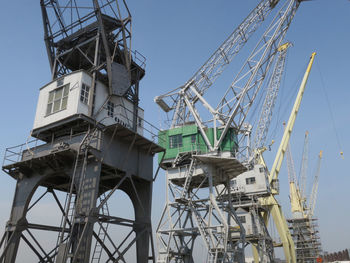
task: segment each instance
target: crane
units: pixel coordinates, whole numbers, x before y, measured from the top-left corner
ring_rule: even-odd
[[[311,217],[314,215],[314,211],[316,203],[316,198],[318,190],[318,186],[320,171],[321,161],[323,153],[321,150],[318,157],[318,160],[317,169],[314,178],[314,180],[311,193],[310,194],[309,203],[308,208],[309,206],[308,216]]]
[[[290,24],[301,1],[286,1],[246,61],[221,99],[216,109],[204,98],[205,91],[209,88],[234,56],[229,56],[230,52],[224,52],[226,46],[231,48],[227,51],[237,50],[237,53],[245,43],[252,32],[247,26],[243,27],[246,31],[241,31],[242,25],[251,25],[254,29],[259,26],[260,21],[254,16],[263,17],[276,5],[278,1],[262,1],[248,16],[244,21],[210,58],[185,85],[170,92],[155,98],[155,102],[166,112],[173,110],[173,115],[171,128],[183,125],[192,121],[196,123],[207,146],[212,151],[217,151],[225,137],[229,129],[233,127],[241,133],[244,121],[248,114],[252,104],[275,57],[278,47],[280,46]],[[215,128],[220,126],[224,127],[223,131],[217,139],[214,135],[214,143],[210,141],[203,128],[210,125]],[[206,120],[203,119],[204,115],[199,116],[199,109],[195,106],[199,102],[208,111],[210,118]],[[219,73],[211,75],[206,73],[206,70],[214,71]],[[166,104],[165,98],[171,102]],[[241,39],[240,35],[244,35],[244,40]]]
[[[292,219],[288,220],[296,248],[296,256],[297,262],[313,262],[320,256],[321,248],[317,227],[317,218],[314,217],[314,211],[316,200],[322,155],[322,151],[319,152],[317,165],[313,180],[312,189],[308,198],[306,198],[306,193],[302,194],[302,189],[305,188],[307,163],[307,159],[309,135],[306,131],[305,137],[301,167],[300,171],[301,171],[300,177],[301,182],[298,183],[295,173],[293,158],[291,154],[290,145],[288,146],[286,154],[287,154],[288,175],[290,188],[290,199],[292,215]]]
[[[272,77],[268,86],[267,92],[260,115],[257,127],[255,131],[255,134],[251,148],[256,150],[265,147],[266,139],[272,116],[273,111],[278,93],[282,78],[283,72],[285,67],[285,63],[288,49],[292,43],[288,42],[278,47],[279,55],[273,73]]]
[[[232,179],[251,169],[250,156],[242,153],[247,147],[242,141],[251,131],[251,127],[246,121],[253,103],[259,95],[266,76],[272,67],[281,48],[286,33],[301,2],[300,0],[288,0],[284,2],[241,68],[215,107],[210,102],[206,97],[207,91],[228,64],[241,49],[248,39],[279,1],[265,1],[261,2],[197,72],[182,86],[155,98],[155,102],[166,112],[173,112],[170,128],[159,133],[159,144],[167,149],[165,156],[159,160],[167,175],[167,197],[165,207],[157,229],[157,238],[160,246],[158,262],[194,262],[192,253],[196,237],[200,236],[208,252],[208,261],[213,262],[231,262],[236,258],[244,261],[245,227],[237,213],[238,209],[234,207],[236,201],[235,196],[231,194]],[[268,101],[272,102],[267,112],[273,108],[273,94]],[[280,76],[276,76],[276,83],[280,82]],[[235,241],[232,236],[238,237]]]
[[[306,188],[306,171],[305,167],[308,165],[306,161],[308,158],[307,154],[308,150],[309,133],[306,131],[305,136],[303,151],[301,167],[300,171],[301,173],[299,178],[301,182],[299,183],[296,176],[293,158],[291,152],[290,145],[289,143],[286,152],[287,160],[288,176],[290,188],[290,196],[291,208],[294,218],[311,217],[313,216],[316,202],[316,198],[317,194],[320,169],[323,152],[324,151],[320,151],[318,155],[318,161],[316,171],[314,175],[313,180],[312,189],[309,195],[309,198],[306,198],[306,193],[301,190]]]
[[[290,145],[289,143],[286,151],[288,174],[289,185],[290,191],[290,198],[291,208],[293,215],[293,217],[303,217],[305,213],[305,208],[304,199],[302,198],[298,183],[296,176],[294,162],[291,153]]]
[[[271,214],[275,223],[277,229],[282,242],[285,256],[287,262],[296,262],[295,249],[294,243],[291,235],[288,229],[287,222],[282,212],[281,207],[275,197],[279,193],[278,186],[278,177],[284,156],[287,150],[291,133],[293,129],[297,114],[299,110],[301,102],[305,89],[306,85],[312,66],[316,53],[314,52],[311,57],[299,89],[296,100],[289,118],[287,123],[285,129],[281,142],[278,149],[271,169],[268,176],[268,180],[270,185],[272,189],[270,194],[264,197],[260,198],[260,202],[266,209],[268,213],[264,214],[265,223],[267,226],[269,219],[269,215]],[[260,158],[260,161],[266,168],[267,166],[262,158]],[[256,258],[256,250],[254,253]]]
[[[300,180],[298,183],[299,183],[300,194],[302,199],[305,200],[306,200],[306,177],[307,173],[308,165],[309,141],[309,132],[307,131],[306,130],[305,134],[303,151],[302,155],[302,159],[299,176]]]
[[[185,93],[191,102],[195,104],[209,87],[210,87],[239,52],[253,34],[259,27],[279,1],[280,0],[262,0],[249,14],[243,21],[219,47],[192,77],[182,86],[166,94],[156,97],[155,101],[165,112],[174,111],[171,127],[177,125],[184,124],[189,117],[189,112],[186,112],[186,105],[182,94]],[[171,107],[164,101],[165,97],[170,99]]]

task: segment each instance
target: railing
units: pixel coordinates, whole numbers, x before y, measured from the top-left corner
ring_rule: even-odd
[[[47,149],[46,145],[54,146],[54,148],[49,147],[51,151],[61,150],[67,146],[63,143],[66,143],[70,144],[72,142],[76,143],[79,136],[86,135],[87,132],[80,132],[82,133],[77,133],[72,136],[65,136],[57,139],[50,143],[47,143],[38,139],[34,139],[25,143],[12,147],[6,148],[3,161],[2,166],[6,166],[29,158]],[[89,146],[97,148],[101,145],[102,141],[102,136],[99,135],[100,133],[95,134],[90,140]]]
[[[28,151],[28,153],[34,154],[36,151],[38,146],[40,146],[44,144],[45,143],[38,139],[34,139],[32,140],[27,142],[19,145],[7,148],[6,148],[2,165],[3,166],[9,165],[18,162],[22,160],[23,155],[24,151]]]
[[[6,166],[23,160],[24,155],[35,155],[41,147],[46,143],[38,139],[34,139],[28,142],[12,147],[6,148],[3,161],[2,166]],[[158,137],[160,130],[152,124],[141,117],[137,116],[136,129],[141,129],[143,133],[139,133],[139,134],[153,142],[157,144],[164,139]],[[133,118],[136,114],[128,109],[122,105],[118,105],[115,107],[123,107],[122,113],[117,116],[121,117],[125,119],[130,123],[133,123],[134,119]],[[52,142],[59,147],[59,142],[65,142],[70,143],[72,138],[71,136],[66,136],[61,138],[58,138]],[[91,139],[91,144],[98,145],[101,143],[102,137],[98,135]],[[117,123],[116,122],[114,117],[107,117],[102,120],[100,124],[104,124],[103,122],[108,119],[113,119],[113,124]],[[74,134],[75,138],[80,135],[86,134],[86,131],[78,134]],[[132,127],[126,127],[128,128],[132,130]],[[132,120],[129,120],[131,116]]]
[[[100,121],[101,124],[106,125],[108,121],[112,120],[113,124],[117,123],[116,118],[120,117],[120,124],[129,129],[134,130],[144,137],[155,143],[159,143],[159,141],[165,142],[158,134],[161,130],[159,129],[151,123],[137,115],[132,111],[127,108],[122,104],[118,104],[113,108],[121,108],[121,111],[116,114],[112,115],[114,116],[109,116]],[[107,109],[106,107],[102,110],[106,111],[107,116]],[[136,123],[133,122],[136,118]],[[134,124],[137,127],[133,127]]]
[[[131,52],[133,61],[134,61],[143,69],[145,69],[146,65],[146,58],[140,53],[136,50],[132,51]]]

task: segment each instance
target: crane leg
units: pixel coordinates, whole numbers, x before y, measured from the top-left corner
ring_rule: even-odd
[[[277,230],[281,239],[283,246],[286,262],[291,263],[296,263],[295,250],[294,243],[291,236],[283,214],[280,207],[277,202],[271,206],[271,208],[270,212],[277,228]]]
[[[254,260],[255,263],[259,263],[259,257],[258,248],[257,250],[256,246],[252,245],[252,249]]]

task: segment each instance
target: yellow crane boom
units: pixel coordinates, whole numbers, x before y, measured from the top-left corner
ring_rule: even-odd
[[[295,102],[289,119],[287,123],[285,131],[283,135],[281,143],[278,150],[270,173],[269,178],[270,183],[277,179],[282,163],[290,137],[296,118],[298,112],[300,107],[301,102],[305,89],[306,85],[312,66],[316,53],[314,52],[311,56],[309,64],[303,78],[297,97]]]
[[[282,212],[281,207],[278,202],[275,198],[274,195],[280,194],[276,186],[280,170],[284,156],[286,152],[287,148],[297,115],[305,89],[306,85],[312,66],[316,52],[312,53],[312,54],[307,68],[300,86],[298,94],[288,121],[280,144],[271,170],[269,176],[269,180],[271,188],[271,195],[260,199],[261,204],[266,207],[268,213],[264,215],[265,223],[267,227],[269,219],[268,214],[271,214],[275,223],[278,232],[282,242],[285,256],[286,262],[291,263],[296,263],[295,247],[290,233],[288,227],[286,220]],[[260,162],[261,160],[262,164],[266,166],[261,155]],[[256,251],[254,251],[255,257],[256,260]]]
[[[301,195],[299,186],[297,181],[296,176],[294,165],[294,162],[292,156],[290,144],[288,143],[287,149],[286,152],[286,158],[288,170],[288,174],[290,193],[290,197],[291,209],[293,216],[293,218],[297,217],[300,218],[304,217],[305,213],[305,207],[303,203],[303,199]]]

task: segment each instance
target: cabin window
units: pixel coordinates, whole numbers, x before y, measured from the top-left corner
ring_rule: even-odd
[[[107,103],[107,114],[109,117],[113,117],[114,115],[114,108],[115,106],[113,102],[109,101]]]
[[[69,91],[69,84],[67,84],[65,85],[60,87],[50,92],[49,93],[48,103],[47,106],[46,115],[49,115],[59,111],[67,108],[68,97]]]
[[[238,216],[239,221],[243,224],[246,223],[246,217],[244,216]]]
[[[196,143],[196,134],[192,134],[194,135],[191,135],[191,142],[192,144]]]
[[[231,188],[233,188],[237,186],[237,181],[235,180],[231,180],[230,183]]]
[[[251,184],[255,184],[256,182],[256,181],[255,177],[248,177],[250,178],[246,178],[246,183],[247,185]]]
[[[80,97],[80,101],[85,104],[87,105],[89,100],[89,96],[90,88],[89,86],[83,83],[82,85]]]
[[[178,134],[178,135],[169,136],[169,148],[178,148],[183,146],[182,141],[182,134]]]

